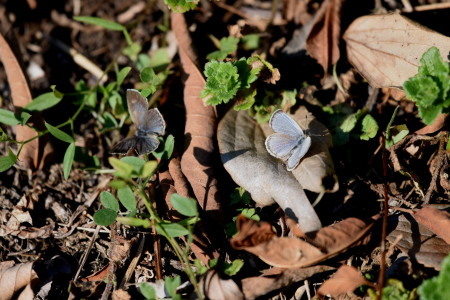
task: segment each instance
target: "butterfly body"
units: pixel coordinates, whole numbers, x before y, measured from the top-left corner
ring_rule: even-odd
[[[311,137],[305,134],[298,124],[285,113],[280,110],[278,110],[273,113],[269,122],[270,127],[275,131],[275,133],[267,137],[265,144],[268,152],[273,156],[282,160],[286,165],[288,171],[294,170],[298,165],[300,161],[307,153],[311,145]]]
[[[161,114],[157,108],[148,110],[148,102],[137,90],[129,89],[127,92],[127,103],[131,118],[137,129],[134,136],[123,140],[116,144],[110,152],[114,154],[126,154],[133,147],[139,156],[145,154],[152,152],[158,148],[159,144],[158,135],[164,135],[166,124]]]

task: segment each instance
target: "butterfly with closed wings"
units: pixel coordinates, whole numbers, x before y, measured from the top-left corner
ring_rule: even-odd
[[[281,110],[276,110],[272,115],[269,122],[270,127],[275,131],[275,133],[267,137],[265,143],[267,151],[273,156],[282,160],[286,165],[288,171],[293,171],[298,165],[300,161],[307,153],[311,145],[311,137],[305,134],[298,124],[285,113]]]
[[[125,139],[116,144],[110,152],[113,154],[126,154],[132,147],[138,155],[146,154],[152,152],[158,148],[159,144],[158,136],[164,135],[166,124],[161,114],[157,108],[149,109],[147,100],[136,90],[132,89],[127,89],[127,103],[131,118],[136,127],[136,131],[135,136]]]

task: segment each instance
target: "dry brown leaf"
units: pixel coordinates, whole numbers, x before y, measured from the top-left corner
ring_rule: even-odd
[[[314,233],[305,233],[310,237],[307,242],[297,238],[283,237],[277,237],[271,230],[270,224],[266,222],[258,222],[239,216],[237,224],[239,233],[229,241],[233,248],[245,250],[256,255],[265,262],[271,265],[284,268],[293,268],[309,266],[334,256],[342,252],[352,246],[359,245],[367,242],[367,239],[362,240],[373,224],[368,225],[364,222],[355,218],[351,218],[321,229]]]
[[[26,78],[14,53],[2,34],[0,32],[0,60],[3,64],[7,76],[8,82],[11,92],[11,97],[14,105],[17,110],[16,113],[19,113],[22,107],[32,101],[31,93]],[[34,169],[42,168],[48,156],[52,151],[50,144],[45,142],[45,139],[41,138],[27,143],[23,146],[18,158],[23,167]],[[18,125],[15,126],[16,138],[17,141],[25,141],[37,135],[36,131],[27,126]],[[32,118],[34,127],[35,126],[43,121],[36,115]]]
[[[399,249],[411,258],[424,265],[439,270],[442,261],[450,252],[450,245],[448,244],[425,226],[419,223],[410,215],[396,215],[388,218],[388,227],[391,230],[386,238],[392,243],[396,242],[399,235],[401,238],[396,245]]]
[[[349,292],[353,292],[356,288],[362,285],[369,285],[373,287],[374,285],[366,280],[362,274],[355,268],[347,265],[342,265],[336,272],[333,277],[325,281],[318,290],[317,293],[324,296],[326,295],[330,295],[335,298],[342,294]]]
[[[0,300],[8,300],[13,298],[20,299],[33,299],[34,297],[31,287],[37,284],[39,280],[37,275],[33,268],[33,262],[24,263],[16,265],[15,266],[13,261],[7,261],[3,262],[0,262]],[[20,291],[18,295],[17,293]]]
[[[339,60],[340,54],[339,46],[340,34],[340,18],[342,3],[343,0],[325,0],[322,4],[320,9],[317,12],[313,20],[313,25],[306,42],[306,48],[310,55],[318,61],[318,62],[323,68],[326,74],[328,71],[330,66],[334,64]]]
[[[238,285],[231,279],[222,279],[216,270],[211,269],[207,271],[205,275],[200,279],[199,284],[206,299],[217,300],[226,300],[230,299],[237,300],[241,300],[246,299],[240,289]]]
[[[450,38],[422,26],[399,14],[391,14],[387,15],[374,15],[361,17],[355,20],[349,27],[344,35],[347,45],[347,55],[348,59],[369,83],[373,87],[379,88],[392,86],[397,87],[401,87],[406,80],[418,73],[418,67],[423,53],[433,46],[439,49],[444,60],[448,61],[447,56],[450,46]]]
[[[413,217],[421,224],[425,226],[432,231],[438,236],[444,240],[448,244],[450,244],[450,213],[446,211],[439,210],[435,208],[431,207],[425,207],[419,210],[413,211]]]
[[[244,295],[246,300],[251,300],[265,295],[271,292],[288,286],[292,284],[309,278],[316,274],[323,273],[334,269],[334,267],[320,265],[305,268],[285,269],[273,268],[268,271],[271,273],[266,273],[262,276],[245,278],[241,282]]]
[[[112,299],[115,300],[128,300],[132,299],[128,292],[122,289],[117,290],[113,291],[112,295]]]
[[[168,170],[159,173],[160,182],[165,198],[166,204],[168,208],[170,217],[172,221],[174,220],[178,221],[181,216],[176,210],[174,210],[170,201],[172,194],[177,193],[185,197],[191,197],[189,190],[188,183],[182,172],[179,159],[176,157],[169,160]],[[197,258],[201,260],[206,265],[210,259],[217,258],[219,254],[214,247],[210,247],[211,241],[201,222],[197,224],[194,234],[194,240],[189,246]]]
[[[188,180],[201,207],[210,214],[214,214],[215,220],[222,224],[223,213],[219,213],[220,209],[220,201],[217,186],[217,181],[214,175],[213,165],[214,137],[217,124],[216,115],[212,106],[204,106],[203,100],[199,96],[205,85],[205,80],[196,65],[196,57],[192,48],[192,43],[183,14],[175,13],[171,13],[171,26],[178,42],[180,56],[184,71],[187,76],[184,89],[184,100],[186,111],[186,125],[185,129],[186,147],[181,160],[181,167],[184,174]]]
[[[424,126],[424,127],[416,131],[415,134],[419,135],[423,135],[435,133],[436,132],[443,128],[445,124],[448,117],[448,114],[439,114],[433,122],[432,124]]]

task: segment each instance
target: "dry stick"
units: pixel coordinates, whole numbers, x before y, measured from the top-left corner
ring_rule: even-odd
[[[109,299],[110,294],[114,284],[116,281],[114,277],[117,268],[116,264],[116,260],[115,262],[112,257],[118,242],[117,243],[116,223],[111,224],[111,235],[110,233],[111,239],[110,246],[107,253],[109,257],[110,260],[109,265],[109,269],[105,279],[107,280],[107,284],[102,294],[101,300],[105,300]]]
[[[382,138],[382,154],[383,174],[385,181],[383,185],[384,198],[383,205],[383,214],[382,227],[381,246],[380,244],[381,250],[381,254],[380,271],[378,281],[378,298],[376,299],[382,300],[383,289],[385,282],[385,274],[386,252],[387,254],[386,245],[387,226],[388,204],[388,189],[386,180],[387,178],[388,169],[385,144],[386,140],[385,135]]]
[[[432,10],[445,9],[450,8],[450,2],[446,2],[444,3],[438,3],[426,5],[423,5],[414,7],[414,11],[425,11]]]
[[[430,201],[431,196],[437,184],[437,180],[439,176],[441,170],[444,164],[445,158],[446,157],[445,150],[444,146],[446,138],[446,135],[441,135],[440,140],[437,160],[433,176],[426,194],[423,200],[423,204],[428,204]]]
[[[98,226],[97,224],[96,229],[86,250],[79,267],[74,277],[73,282],[77,282],[76,281],[83,267],[86,262],[88,256],[93,246],[95,240],[98,235],[100,228],[99,224]]]
[[[156,279],[161,279],[163,278],[162,271],[162,264],[161,247],[161,243],[160,236],[157,232],[154,224],[154,220],[152,218],[152,229],[153,243],[155,259],[155,263]]]
[[[145,233],[142,237],[141,241],[135,254],[129,265],[125,274],[118,288],[122,290],[125,285],[130,279],[132,274],[133,274],[141,256],[144,247],[145,241]]]

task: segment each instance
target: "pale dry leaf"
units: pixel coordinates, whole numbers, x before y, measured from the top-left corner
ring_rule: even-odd
[[[411,258],[424,265],[439,270],[442,261],[450,252],[450,245],[448,244],[425,226],[419,223],[410,215],[397,215],[389,217],[388,222],[389,233],[386,238],[392,243],[396,242],[399,236],[402,238],[394,245]]]
[[[325,0],[322,4],[320,9],[317,12],[312,22],[313,24],[306,42],[306,48],[310,55],[317,60],[327,74],[330,67],[338,61],[340,57],[339,43],[340,39],[340,17],[342,4],[342,0]]]
[[[407,79],[417,74],[420,63],[420,58],[430,47],[434,46],[439,49],[444,60],[448,61],[447,57],[450,47],[450,38],[429,29],[399,14],[390,14],[388,15],[374,15],[361,17],[357,19],[352,23],[344,34],[344,38],[347,44],[347,55],[348,59],[369,83],[373,87],[377,88],[388,87],[401,87]]]
[[[3,262],[0,262],[0,300],[8,300],[14,297],[25,299],[33,299],[34,294],[31,289],[31,287],[38,283],[39,279],[36,273],[33,269],[33,262],[24,263],[16,265],[11,261],[7,261]]]
[[[367,281],[363,275],[355,268],[347,265],[342,265],[336,272],[332,277],[324,282],[318,290],[317,293],[324,296],[326,295],[330,295],[335,298],[342,294],[349,292],[353,292],[356,288],[362,285],[369,285],[373,287],[373,284]]]
[[[240,289],[238,285],[231,279],[224,279],[220,277],[219,273],[215,270],[211,269],[206,272],[202,277],[199,282],[199,286],[201,287],[203,294],[207,299],[216,300],[227,300],[229,299],[242,300],[246,299]]]
[[[14,105],[17,109],[16,113],[18,113],[22,107],[32,101],[32,96],[26,78],[14,53],[2,34],[0,32],[0,60],[3,64],[7,77],[8,82],[11,92],[11,97]],[[53,152],[51,145],[46,142],[46,138],[40,138],[29,142],[24,145],[19,155],[18,159],[21,165],[26,168],[30,168],[34,170],[43,167],[50,154]],[[17,141],[24,141],[32,138],[37,135],[37,132],[28,126],[17,125],[15,126],[16,138]],[[43,122],[38,113],[32,119],[32,125],[35,126]]]
[[[412,215],[419,223],[425,226],[432,231],[438,236],[444,240],[448,244],[450,244],[450,213],[446,211],[439,210],[435,208],[431,207],[425,207],[421,209],[414,211]]]
[[[224,166],[235,182],[250,193],[254,201],[261,205],[270,205],[276,202],[285,212],[288,216],[296,221],[304,232],[318,230],[321,226],[320,220],[311,205],[301,185],[295,178],[292,173],[287,171],[285,166],[281,162],[270,155],[265,148],[265,136],[260,126],[250,117],[246,111],[239,111],[229,110],[219,124],[217,135],[221,158]]]
[[[251,300],[265,295],[273,291],[289,286],[294,283],[310,278],[316,274],[318,274],[329,271],[334,270],[334,267],[319,265],[320,266],[315,266],[303,268],[285,269],[275,268],[269,269],[270,273],[265,272],[262,276],[245,278],[241,282],[244,295],[246,300]]]
[[[196,65],[196,57],[192,48],[192,43],[183,14],[175,13],[171,13],[172,28],[178,43],[179,49],[179,53],[184,72],[187,77],[184,83],[184,100],[186,111],[186,124],[185,128],[186,148],[181,159],[181,169],[191,185],[197,200],[202,208],[215,218],[218,223],[222,222],[223,214],[219,213],[220,209],[220,201],[217,186],[217,180],[214,175],[213,163],[214,139],[217,123],[216,115],[213,107],[204,105],[203,101],[200,97],[200,92],[205,88],[205,81],[201,73]]]

